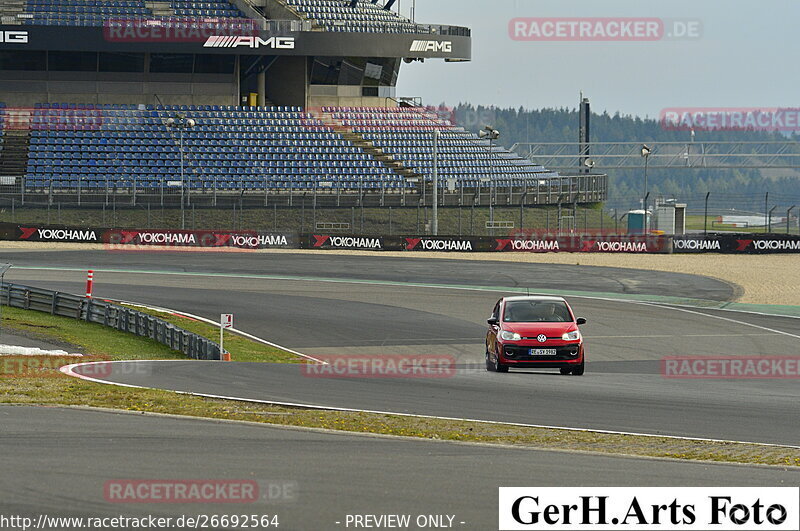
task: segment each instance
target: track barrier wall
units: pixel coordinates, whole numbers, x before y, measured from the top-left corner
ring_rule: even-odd
[[[361,235],[326,233],[299,234],[294,232],[223,231],[203,230],[77,228],[73,227],[37,225],[4,224],[0,224],[0,239],[18,241],[95,243],[108,245],[110,249],[123,249],[133,246],[254,250],[275,248],[292,249],[334,249],[359,250],[470,252],[517,252],[693,253],[761,254],[782,253],[800,253],[800,236],[783,234],[717,233],[674,236],[641,234],[611,234],[598,231],[563,233],[517,230],[506,235],[490,237],[436,236]]]
[[[197,360],[220,360],[220,348],[218,344],[151,315],[106,301],[27,286],[5,283],[0,286],[0,304],[21,309],[45,312],[50,314],[99,324],[143,337],[147,337]]]

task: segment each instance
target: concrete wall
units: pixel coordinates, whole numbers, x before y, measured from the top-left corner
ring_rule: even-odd
[[[308,59],[304,57],[279,57],[266,72],[266,98],[276,104],[292,106],[307,106],[308,66]]]
[[[238,88],[233,75],[200,74],[140,74],[77,72],[45,72],[1,71],[0,76],[0,101],[16,106],[31,106],[36,103],[47,103],[62,102],[66,103],[153,104],[161,103],[172,105],[238,105]]]

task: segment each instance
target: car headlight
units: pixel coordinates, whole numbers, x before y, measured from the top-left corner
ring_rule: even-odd
[[[569,332],[563,334],[562,336],[562,340],[567,341],[575,341],[580,340],[581,336],[580,335],[580,331],[577,330]]]
[[[514,332],[508,331],[502,331],[500,335],[501,339],[506,340],[521,340],[522,338],[519,334]]]

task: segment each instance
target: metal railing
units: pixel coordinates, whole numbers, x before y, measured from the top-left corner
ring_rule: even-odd
[[[66,21],[72,26],[82,26],[101,27],[107,30],[135,28],[140,31],[153,30],[151,38],[155,38],[155,30],[199,30],[201,33],[197,40],[214,34],[235,35],[253,35],[258,31],[278,33],[311,31],[313,26],[310,20],[268,20],[260,18],[244,18],[215,16],[153,17],[114,15],[106,15],[54,13],[22,13],[3,24],[16,25],[63,25]],[[176,32],[169,37],[170,33],[166,33],[159,39],[178,42],[188,40]],[[110,36],[114,36],[113,31]]]
[[[205,338],[176,326],[163,320],[136,310],[111,303],[60,292],[20,285],[5,283],[0,285],[0,304],[21,309],[39,311],[55,315],[99,324],[122,331],[149,338],[174,350],[179,351],[194,359],[203,360],[221,360],[219,345]]]

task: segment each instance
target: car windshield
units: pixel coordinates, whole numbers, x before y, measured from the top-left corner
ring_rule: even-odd
[[[557,301],[523,300],[525,301],[509,301],[506,304],[503,322],[563,322],[571,321],[570,313],[565,302]]]

